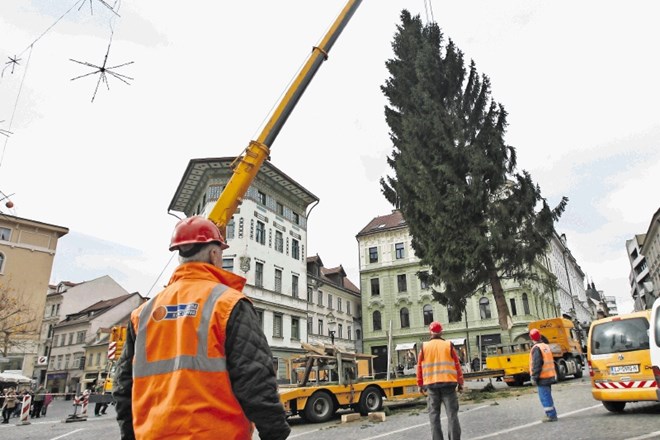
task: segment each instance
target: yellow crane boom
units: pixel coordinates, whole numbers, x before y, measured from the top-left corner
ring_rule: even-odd
[[[314,47],[310,56],[290,86],[260,134],[256,140],[251,141],[241,156],[236,159],[233,174],[208,216],[224,233],[227,224],[233,215],[255,177],[264,160],[269,156],[271,146],[290,114],[321,65],[325,61],[332,46],[360,4],[362,0],[349,0],[319,45]]]

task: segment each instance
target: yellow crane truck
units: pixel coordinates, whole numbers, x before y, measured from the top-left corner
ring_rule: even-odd
[[[527,330],[538,329],[547,340],[553,353],[558,381],[565,380],[568,375],[579,379],[583,374],[584,361],[583,352],[574,325],[570,320],[563,318],[553,318],[530,322]],[[530,380],[529,369],[529,355],[533,343],[529,340],[514,344],[500,344],[487,347],[486,366],[488,370],[503,370],[503,380],[510,386],[520,386]]]
[[[329,421],[338,409],[351,409],[365,415],[382,409],[384,401],[406,401],[422,397],[415,376],[384,380],[373,380],[372,355],[340,351],[334,346],[315,346],[303,344],[308,354],[289,360],[293,383],[289,385],[280,385],[279,391],[281,400],[288,416],[297,415],[308,422],[317,423]]]

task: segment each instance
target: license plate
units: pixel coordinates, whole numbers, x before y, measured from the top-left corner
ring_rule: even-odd
[[[637,364],[635,365],[611,366],[610,369],[610,374],[614,375],[625,374],[635,373],[639,373],[639,365]]]

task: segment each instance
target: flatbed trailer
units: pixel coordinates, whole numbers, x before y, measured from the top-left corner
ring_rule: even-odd
[[[290,360],[290,371],[295,375],[296,383],[291,385],[280,385],[280,397],[288,416],[298,415],[306,421],[316,423],[328,421],[339,409],[351,409],[363,415],[381,410],[385,400],[391,402],[408,400],[424,396],[418,389],[416,377],[412,376],[385,380],[373,379],[372,355],[344,352],[333,346],[314,346],[303,344],[309,354]],[[360,362],[368,364],[368,372],[366,376],[358,377],[359,366]]]

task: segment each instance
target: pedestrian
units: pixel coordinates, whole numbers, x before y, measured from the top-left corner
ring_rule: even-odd
[[[46,391],[46,392],[42,409],[42,413],[41,415],[45,417],[46,415],[48,406],[49,406],[53,399],[53,395],[50,392]]]
[[[18,398],[13,388],[9,387],[4,394],[4,401],[2,405],[2,415],[3,419],[2,424],[8,424],[11,417],[17,405]]]
[[[94,411],[95,416],[105,415],[109,403],[102,401],[96,401]],[[103,399],[104,389],[104,381],[98,384],[95,388],[95,393],[99,395],[99,399]]]
[[[419,354],[417,366],[417,382],[421,392],[427,395],[427,402],[433,440],[443,440],[441,424],[441,404],[445,406],[448,422],[448,440],[460,440],[461,432],[458,416],[459,405],[457,391],[462,393],[464,382],[458,355],[452,343],[442,338],[442,325],[434,320],[429,326],[431,340],[423,343]]]
[[[246,279],[222,269],[222,251],[228,247],[217,226],[199,215],[179,221],[175,228],[169,249],[178,251],[180,264],[175,270],[166,288],[131,314],[126,339],[115,378],[113,391],[122,440],[167,438],[172,440],[251,439],[254,425],[262,440],[278,440],[287,438],[290,430],[278,392],[271,351],[252,303],[242,292]]]
[[[531,329],[529,333],[530,337],[534,343],[530,353],[529,371],[532,383],[537,386],[539,398],[546,415],[542,420],[544,422],[553,422],[558,420],[557,412],[555,408],[551,391],[551,385],[557,382],[556,378],[556,374],[552,352],[547,342],[538,329]]]
[[[33,402],[31,414],[31,418],[40,418],[41,414],[44,403],[45,397],[45,389],[40,385],[35,392]]]

